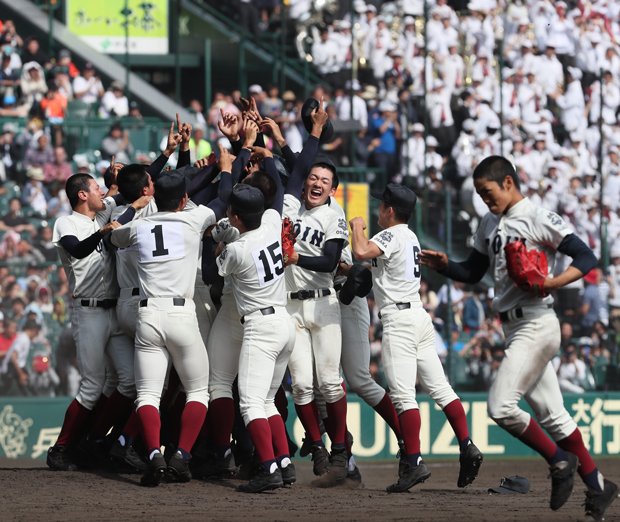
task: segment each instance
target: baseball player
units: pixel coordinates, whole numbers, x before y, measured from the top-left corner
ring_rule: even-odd
[[[380,316],[383,326],[382,357],[391,397],[399,414],[399,421],[407,458],[406,466],[396,483],[387,488],[387,492],[402,492],[429,478],[431,474],[422,459],[420,448],[420,417],[418,405],[415,399],[416,362],[434,351],[434,330],[431,319],[422,307],[419,295],[420,268],[418,258],[420,247],[416,236],[406,225],[416,202],[415,194],[406,187],[390,184],[383,193],[379,210],[379,224],[384,230],[369,240],[364,236],[365,224],[363,218],[355,217],[351,221],[353,255],[360,261],[372,260],[372,268],[374,295],[380,310]]]
[[[72,215],[60,217],[54,225],[53,241],[57,248],[68,279],[73,299],[72,319],[73,333],[77,348],[78,366],[82,378],[77,396],[68,407],[60,434],[55,444],[48,450],[47,463],[50,468],[56,470],[74,470],[78,468],[67,450],[81,438],[95,406],[102,395],[106,374],[106,354],[113,361],[119,380],[117,399],[122,402],[130,402],[135,395],[133,374],[130,370],[131,343],[122,333],[118,327],[115,309],[118,291],[111,252],[102,239],[105,235],[133,217],[136,209],[133,205],[119,220],[109,223],[110,216],[116,204],[112,197],[104,197],[98,184],[89,174],[75,174],[67,180],[65,190],[73,210]],[[116,405],[114,401],[106,406],[112,407]]]
[[[340,372],[341,335],[339,302],[333,284],[333,278],[343,247],[348,243],[348,227],[340,212],[330,207],[330,198],[336,191],[338,179],[334,166],[328,163],[314,163],[303,185],[303,196],[301,196],[301,184],[289,180],[284,202],[284,215],[293,221],[296,236],[295,251],[287,259],[286,277],[289,300],[287,308],[297,323],[296,343],[289,362],[294,400],[299,418],[312,442],[313,469],[316,475],[327,475],[319,485],[328,486],[343,482],[347,477],[346,430],[346,393],[341,385]],[[331,465],[327,466],[327,453],[322,442],[313,392],[314,379],[313,368],[316,374],[317,385],[325,401],[329,422],[326,428],[332,442]],[[327,117],[321,108],[313,113],[313,135],[320,132]]]
[[[577,280],[596,266],[597,260],[592,252],[557,214],[536,206],[520,192],[519,179],[511,163],[501,156],[489,156],[473,170],[474,186],[491,212],[483,217],[474,241],[474,247],[465,261],[458,263],[448,259],[445,253],[424,250],[420,256],[421,262],[456,280],[474,283],[480,280],[489,267],[495,283],[494,309],[499,313],[506,338],[505,355],[488,396],[489,415],[503,428],[542,455],[549,464],[552,483],[550,509],[557,510],[568,500],[573,488],[574,474],[577,469],[587,488],[585,506],[586,514],[598,520],[602,519],[605,511],[618,495],[618,486],[602,476],[584,444],[581,433],[564,406],[557,378],[551,363],[560,346],[560,326],[553,309],[553,299],[549,292]],[[553,271],[556,250],[574,259],[564,272],[552,278],[545,278],[541,288],[524,289],[515,285],[508,273],[505,249],[508,244],[520,240],[527,247],[543,252],[548,260],[549,272]],[[517,405],[522,396],[530,404],[538,422]]]
[[[284,277],[284,262],[281,244],[281,220],[283,189],[270,152],[265,149],[259,149],[264,157],[265,169],[277,186],[272,208],[264,211],[264,195],[258,188],[245,184],[235,186],[227,213],[231,224],[241,232],[239,239],[227,245],[217,259],[220,276],[229,277],[243,330],[243,339],[239,359],[238,382],[240,410],[255,447],[261,467],[259,472],[246,484],[239,486],[239,491],[255,493],[295,482],[295,471],[290,459],[288,443],[283,421],[274,403],[275,395],[281,384],[295,339],[295,327],[286,309],[286,289]]]
[[[191,450],[205,418],[208,401],[208,358],[198,327],[193,297],[195,277],[203,231],[216,222],[216,212],[223,213],[223,203],[216,199],[206,207],[201,205],[186,209],[188,201],[186,176],[177,171],[161,177],[155,184],[155,201],[158,209],[157,213],[131,223],[115,231],[112,237],[113,244],[120,248],[127,248],[135,245],[138,250],[138,271],[140,283],[140,298],[135,344],[135,368],[137,395],[136,406],[148,452],[149,468],[140,481],[143,486],[157,486],[166,472],[171,480],[185,482],[192,480],[188,465]],[[186,403],[183,411],[177,450],[167,463],[161,453],[159,404],[170,359],[176,369],[186,394]]]

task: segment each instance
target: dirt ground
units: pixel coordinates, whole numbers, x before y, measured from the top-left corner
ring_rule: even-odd
[[[543,521],[584,521],[583,507],[584,491],[582,483],[577,481],[572,497],[560,511],[554,513],[547,508],[550,486],[543,460],[489,460],[484,463],[477,481],[463,491],[457,488],[458,461],[428,462],[432,475],[428,481],[403,494],[387,494],[384,488],[395,480],[396,462],[374,463],[360,463],[364,486],[353,489],[350,485],[328,490],[314,488],[309,484],[313,478],[309,461],[296,459],[298,481],[293,487],[256,495],[237,493],[234,489],[239,482],[234,480],[219,482],[193,481],[187,484],[163,484],[154,489],[140,488],[138,475],[117,475],[109,473],[53,472],[43,467],[41,462],[0,461],[0,482],[1,486],[0,521],[74,521],[132,520],[167,521],[212,520],[217,521],[262,520],[285,521],[393,521],[404,520],[521,522],[530,520]],[[487,488],[498,484],[501,477],[516,474],[527,477],[531,484],[531,492],[525,495],[488,495]],[[599,466],[612,479],[620,482],[620,457],[600,460]],[[608,510],[606,521],[620,521],[620,498]]]

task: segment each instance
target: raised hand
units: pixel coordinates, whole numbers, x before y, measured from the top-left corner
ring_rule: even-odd
[[[244,122],[244,128],[243,126],[244,134],[244,142],[243,147],[248,148],[252,148],[255,142],[258,135],[259,129],[258,124],[251,119],[246,119]]]
[[[218,145],[219,149],[219,159],[218,164],[221,172],[226,172],[230,173],[232,170],[233,157],[228,150],[221,143]]]
[[[239,136],[240,122],[238,116],[234,114],[230,113],[225,113],[222,108],[220,110],[221,118],[218,122],[218,127],[222,134],[232,142],[239,140]]]
[[[182,134],[175,132],[174,128],[175,122],[173,121],[170,126],[169,132],[168,134],[166,147],[164,153],[165,155],[169,156],[174,153],[177,147],[182,141]],[[178,118],[177,121],[178,124]]]
[[[276,141],[281,148],[287,143],[285,139],[278,124],[272,119],[265,116],[262,120],[260,127],[260,130],[264,133],[272,136],[275,141]]]

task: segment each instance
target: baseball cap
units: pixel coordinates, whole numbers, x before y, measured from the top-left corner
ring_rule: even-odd
[[[251,85],[250,85],[248,90],[250,94],[259,94],[263,92],[263,90],[261,86],[257,84],[253,84]]]
[[[530,486],[529,481],[527,478],[519,476],[512,476],[508,477],[503,477],[500,481],[500,485],[497,487],[488,489],[488,493],[507,494],[513,494],[517,493],[524,494],[529,492]]]
[[[180,199],[187,193],[188,187],[188,181],[184,174],[178,171],[172,171],[159,177],[155,183],[155,195],[157,199],[163,198],[168,199]]]
[[[415,193],[408,187],[394,183],[389,183],[382,193],[373,193],[372,197],[380,200],[388,206],[407,212],[412,212],[415,207],[417,200]]]
[[[84,70],[94,70],[94,64],[93,66],[92,62],[88,61],[89,62],[86,62],[84,66]]]
[[[230,208],[236,213],[242,216],[256,216],[262,214],[264,210],[264,197],[262,192],[257,188],[247,184],[237,184],[233,189],[230,199]]]
[[[15,124],[11,122],[8,122],[4,124],[2,128],[2,132],[3,134],[7,133],[11,133],[15,134],[17,132],[17,128]]]

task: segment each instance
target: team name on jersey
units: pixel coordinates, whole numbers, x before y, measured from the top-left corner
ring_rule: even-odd
[[[298,220],[293,227],[294,233],[296,237],[296,241],[301,241],[306,242],[318,247],[322,247],[324,240],[325,234],[324,232],[307,226],[303,226],[303,231],[302,228],[301,220]]]
[[[499,231],[497,231],[492,240],[489,238],[485,239],[487,247],[491,246],[494,254],[496,255],[500,252],[503,245],[502,241],[502,237],[499,235]],[[526,244],[526,239],[521,237],[513,236],[506,236],[505,241],[506,239],[506,244],[516,241],[520,241]]]

